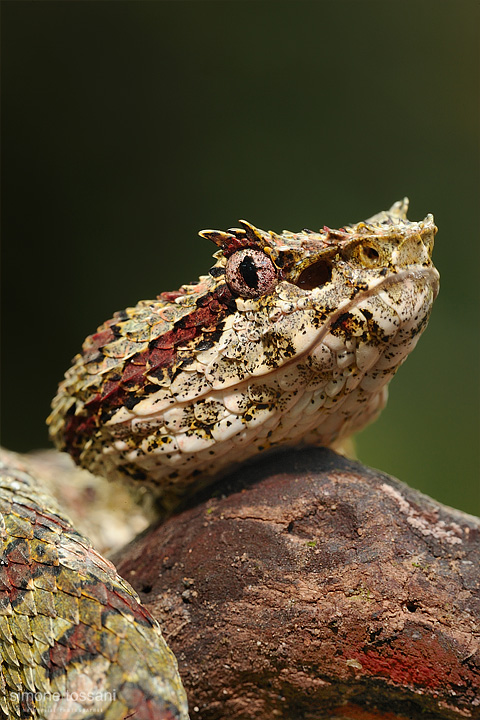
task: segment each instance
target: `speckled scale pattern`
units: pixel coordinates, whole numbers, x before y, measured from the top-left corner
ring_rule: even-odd
[[[330,445],[342,440],[374,420],[386,402],[388,383],[416,343],[426,325],[438,288],[438,274],[430,259],[436,230],[432,215],[417,223],[406,218],[406,199],[366,221],[335,230],[269,233],[241,220],[241,227],[225,231],[206,230],[199,234],[218,245],[213,268],[196,282],[116,314],[87,339],[60,387],[49,420],[51,436],[59,449],[69,451],[80,465],[109,478],[126,478],[151,487],[165,508],[172,508],[182,495],[208,483],[236,463],[276,447],[306,443]],[[239,272],[248,255],[247,276],[254,290],[242,293]],[[254,263],[261,274],[255,284]],[[256,288],[267,288],[255,298]]]
[[[52,498],[16,456],[3,452],[0,458],[0,519],[2,550],[0,565],[0,718],[11,720],[17,718],[47,720],[119,720],[132,716],[146,720],[186,720],[188,716],[185,694],[177,671],[176,660],[164,641],[157,623],[140,604],[135,591],[117,575],[113,566],[95,551],[88,540],[77,532]]]

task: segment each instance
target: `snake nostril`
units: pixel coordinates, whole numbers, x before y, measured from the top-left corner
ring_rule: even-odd
[[[365,246],[364,249],[364,254],[366,258],[373,262],[379,259],[379,252],[373,247],[369,246]]]
[[[358,257],[364,267],[368,268],[372,268],[378,266],[380,259],[380,253],[378,249],[372,245],[364,243],[358,246],[357,253],[358,253]]]

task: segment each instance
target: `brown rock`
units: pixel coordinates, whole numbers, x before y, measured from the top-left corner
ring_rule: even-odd
[[[117,561],[118,570],[138,591],[151,612],[160,620],[166,639],[176,655],[189,699],[192,720],[289,718],[295,720],[331,717],[363,720],[403,718],[480,718],[479,586],[480,522],[475,518],[443,506],[386,475],[346,459],[324,448],[284,452],[240,469],[220,484],[221,495],[198,502],[131,544]]]

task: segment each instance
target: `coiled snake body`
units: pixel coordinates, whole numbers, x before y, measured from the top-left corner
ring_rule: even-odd
[[[431,214],[419,223],[406,220],[407,200],[363,222],[337,230],[272,233],[259,230],[243,220],[239,229],[201,232],[219,247],[213,268],[196,282],[116,314],[88,339],[61,384],[48,421],[55,445],[71,454],[77,463],[97,474],[149,486],[164,509],[173,509],[181,497],[203,486],[236,463],[281,446],[305,443],[331,445],[351,435],[375,418],[385,404],[387,384],[416,343],[427,322],[438,288],[438,274],[430,260],[436,228]],[[186,704],[174,663],[153,619],[136,603],[134,592],[69,524],[54,501],[46,496],[22,470],[5,470],[1,493],[6,522],[4,537],[4,610],[0,622],[3,651],[4,717],[59,718],[187,718]],[[115,697],[103,702],[90,696],[101,689],[115,690]],[[87,700],[77,697],[81,687],[91,690]],[[51,690],[58,691],[60,700],[52,701]]]

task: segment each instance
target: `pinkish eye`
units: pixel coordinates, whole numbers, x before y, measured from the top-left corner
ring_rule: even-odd
[[[273,263],[265,253],[259,250],[249,248],[245,248],[234,253],[228,260],[226,268],[226,280],[231,290],[236,294],[246,298],[256,298],[266,294],[271,291],[276,284],[278,278],[277,271]]]

